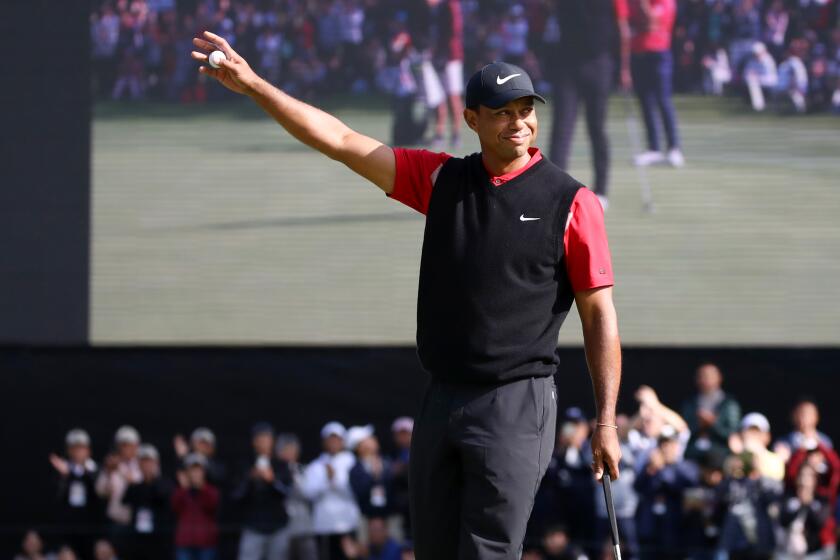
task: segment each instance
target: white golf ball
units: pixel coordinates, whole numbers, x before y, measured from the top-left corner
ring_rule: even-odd
[[[219,68],[221,60],[226,60],[226,56],[222,51],[216,50],[211,53],[208,58],[209,65],[214,68]]]

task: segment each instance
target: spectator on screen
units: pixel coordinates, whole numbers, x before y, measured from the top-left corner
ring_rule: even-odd
[[[98,467],[91,457],[90,436],[82,429],[73,429],[65,436],[66,452],[66,459],[54,454],[50,455],[49,460],[58,475],[58,504],[57,519],[62,529],[67,532],[66,541],[79,555],[87,558],[91,550],[95,528],[101,520],[101,504],[95,490]]]
[[[696,374],[697,395],[685,402],[682,408],[682,414],[692,434],[686,452],[686,458],[697,461],[712,449],[727,451],[729,436],[738,429],[741,416],[740,406],[736,400],[722,390],[723,376],[716,364],[706,363],[698,367]]]
[[[341,546],[342,538],[352,534],[359,528],[360,512],[351,488],[349,474],[355,463],[354,455],[345,449],[346,428],[338,422],[329,422],[321,430],[323,453],[306,468],[304,476],[304,493],[313,503],[313,530],[319,541],[319,546],[322,551],[328,551],[330,559],[346,558]]]
[[[737,455],[746,451],[752,454],[755,462],[755,467],[758,473],[762,477],[781,482],[785,475],[785,464],[782,457],[768,449],[771,438],[769,420],[762,414],[753,412],[744,416],[740,425],[740,431],[730,436],[729,447],[733,454]]]
[[[204,455],[197,453],[190,453],[183,460],[184,470],[178,472],[179,488],[172,494],[171,504],[176,517],[175,541],[176,553],[176,560],[212,560],[216,558],[218,542],[218,524],[219,490],[207,481],[206,470],[207,460]]]
[[[392,478],[390,462],[381,455],[378,441],[374,434],[374,430],[372,426],[351,427],[348,431],[347,438],[347,448],[356,454],[356,461],[349,474],[351,486],[361,513],[366,517],[387,517],[393,512],[392,501]]]
[[[172,521],[170,503],[172,488],[171,484],[161,477],[159,457],[157,449],[153,445],[143,444],[138,451],[139,466],[142,474],[142,480],[129,486],[122,497],[123,503],[131,509],[131,521],[132,535],[130,551],[123,554],[133,560],[157,560],[171,555]]]
[[[810,399],[802,399],[795,405],[790,418],[795,429],[775,443],[774,450],[786,460],[795,452],[802,448],[816,447],[817,442],[828,448],[833,448],[833,442],[827,435],[818,430],[819,420],[819,410],[815,402]]]
[[[266,422],[259,422],[252,429],[252,437],[253,459],[243,470],[238,484],[232,496],[235,502],[239,505],[243,519],[243,529],[239,546],[238,560],[264,560],[284,559],[288,557],[289,545],[288,516],[285,503],[291,482],[291,477],[287,465],[274,458],[274,428]]]
[[[131,531],[132,512],[130,508],[123,503],[123,496],[127,488],[132,484],[140,482],[143,478],[140,470],[137,454],[140,441],[140,435],[135,428],[126,425],[119,428],[115,435],[116,451],[106,456],[103,465],[96,482],[96,491],[98,495],[107,501],[106,514],[109,525],[109,537],[121,553],[126,544]]]
[[[657,448],[651,451],[647,462],[636,478],[635,487],[639,497],[639,503],[637,512],[638,536],[642,550],[656,550],[665,557],[680,553],[684,546],[684,531],[682,497],[685,490],[696,486],[699,479],[699,474],[696,465],[681,458],[679,436],[673,428],[669,426],[662,430]]]
[[[291,479],[289,491],[286,501],[286,509],[289,516],[289,529],[291,557],[297,560],[317,560],[317,547],[313,534],[311,504],[305,496],[303,491],[304,475],[304,467],[300,462],[301,449],[299,439],[295,434],[287,433],[282,433],[277,436],[275,446],[275,456],[288,467]]]

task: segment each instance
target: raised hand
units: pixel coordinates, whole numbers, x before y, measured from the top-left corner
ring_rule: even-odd
[[[244,58],[234,51],[224,38],[208,31],[203,31],[203,38],[197,37],[193,39],[194,46],[202,51],[192,51],[191,58],[208,65],[199,67],[199,72],[214,78],[230,90],[242,94],[248,94],[260,80],[259,76],[252,70]],[[219,50],[225,53],[227,59],[220,61],[218,69],[209,67],[208,55],[215,50]]]
[[[49,457],[50,462],[55,470],[62,476],[65,477],[69,475],[69,465],[64,459],[52,453]]]

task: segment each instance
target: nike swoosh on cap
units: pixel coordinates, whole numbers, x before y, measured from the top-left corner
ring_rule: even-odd
[[[514,73],[502,79],[500,75],[497,75],[496,82],[498,85],[502,85],[508,81],[513,78],[522,75],[518,73]]]

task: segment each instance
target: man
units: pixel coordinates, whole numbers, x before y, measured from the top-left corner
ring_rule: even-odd
[[[94,529],[100,522],[101,504],[95,491],[95,483],[99,469],[91,457],[90,437],[87,432],[81,429],[73,429],[67,433],[65,440],[67,455],[66,459],[54,454],[50,455],[49,460],[58,475],[58,503],[57,519],[62,527],[67,531],[66,541],[81,558],[89,558],[92,547]]]
[[[126,425],[119,428],[114,436],[116,451],[106,456],[103,467],[100,471],[95,488],[98,495],[107,502],[106,509],[106,514],[109,525],[108,530],[111,541],[121,554],[127,551],[128,543],[131,533],[131,510],[123,503],[122,498],[129,485],[142,481],[142,477],[137,456],[140,440],[140,434],[135,428]]]
[[[212,560],[216,558],[218,543],[218,511],[220,498],[218,489],[207,481],[207,458],[202,454],[193,452],[182,459],[185,470],[177,472],[179,486],[172,495],[171,502],[172,509],[177,518],[175,532],[176,560]]]
[[[251,431],[253,455],[252,461],[243,468],[239,481],[232,495],[233,500],[238,504],[243,518],[243,529],[239,545],[238,560],[285,560],[288,556],[290,538],[288,528],[288,516],[286,508],[286,499],[291,482],[291,476],[287,466],[274,458],[274,428],[266,422],[259,422],[253,426]]]
[[[814,401],[806,398],[799,401],[792,410],[791,419],[794,429],[776,443],[774,450],[786,460],[795,452],[802,448],[815,448],[818,443],[830,448],[834,448],[830,437],[818,430],[819,420],[819,409]]]
[[[682,167],[684,163],[677,127],[676,113],[672,101],[673,57],[671,51],[671,39],[677,11],[675,0],[630,0],[628,4],[631,33],[631,63],[632,79],[642,112],[647,135],[648,151],[636,155],[634,162],[638,166],[647,166],[667,162],[674,167]],[[668,144],[667,156],[661,153],[657,123],[657,112],[661,117]]]
[[[705,454],[712,450],[728,450],[730,435],[738,430],[741,418],[741,409],[737,401],[722,390],[722,373],[715,364],[706,363],[697,368],[696,383],[698,393],[683,404],[682,415],[690,430],[691,436],[686,452],[686,458],[701,462]]]
[[[592,442],[594,470],[600,477],[606,464],[616,476],[620,453],[615,424],[615,406],[620,376],[620,350],[616,317],[611,295],[612,273],[601,208],[595,196],[544,158],[533,144],[538,128],[534,100],[542,100],[523,69],[503,63],[488,64],[468,81],[464,120],[478,135],[483,152],[461,159],[422,150],[393,149],[356,132],[332,116],[291,97],[262,80],[222,38],[206,31],[191,56],[202,63],[218,47],[228,56],[220,69],[202,67],[199,71],[252,98],[297,139],[350,167],[389,195],[427,215],[419,284],[417,341],[420,360],[433,377],[413,433],[410,470],[415,553],[419,560],[513,559],[519,556],[536,489],[547,467],[554,441],[557,396],[552,378],[557,368],[556,344],[560,326],[573,300],[577,302],[599,412]]]
[[[587,128],[591,145],[591,154],[594,173],[594,190],[605,209],[608,203],[609,143],[605,129],[609,97],[614,73],[613,53],[620,45],[620,77],[622,89],[629,90],[631,86],[630,67],[630,33],[627,17],[627,0],[562,0],[554,4],[561,30],[559,47],[549,53],[549,62],[556,102],[552,122],[550,159],[561,168],[566,169],[573,139],[579,100],[584,102]]]
[[[142,476],[142,480],[128,487],[122,499],[123,504],[130,508],[132,533],[130,550],[125,555],[132,560],[156,560],[171,555],[172,521],[170,501],[172,490],[172,485],[161,477],[158,451],[153,445],[144,444],[139,447],[137,455]]]

